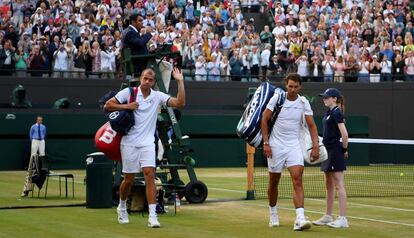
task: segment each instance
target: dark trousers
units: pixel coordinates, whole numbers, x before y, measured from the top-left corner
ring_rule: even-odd
[[[381,81],[390,82],[392,81],[392,77],[391,73],[382,73],[381,76]]]
[[[250,70],[251,71],[251,75],[255,76],[259,75],[259,66],[257,65],[253,65]]]

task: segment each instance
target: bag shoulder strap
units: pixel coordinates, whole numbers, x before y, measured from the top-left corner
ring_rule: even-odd
[[[278,116],[282,109],[283,105],[286,100],[287,96],[287,92],[280,92],[282,93],[278,93],[278,99],[275,106],[274,112],[270,120],[269,127],[269,131],[271,131],[278,117]]]
[[[285,103],[287,96],[287,92],[282,92],[284,93],[279,93],[279,96],[275,107],[276,109],[276,110],[280,111],[283,106],[284,102]]]
[[[299,94],[300,99],[302,103],[303,108],[302,113],[302,125],[307,128],[308,127],[306,122],[305,115],[305,105],[306,101],[308,101],[306,97],[304,96],[300,96]]]
[[[139,87],[135,87],[135,90],[133,87],[129,87],[130,92],[130,96],[129,103],[133,103],[132,102],[136,101],[136,99],[139,89]]]
[[[305,104],[308,100],[305,96],[301,96],[299,95],[300,98],[303,104],[304,106]]]

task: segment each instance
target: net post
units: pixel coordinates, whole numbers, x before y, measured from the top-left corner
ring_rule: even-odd
[[[254,186],[254,160],[255,148],[246,143],[247,164],[247,185],[246,200],[253,200],[255,199]]]

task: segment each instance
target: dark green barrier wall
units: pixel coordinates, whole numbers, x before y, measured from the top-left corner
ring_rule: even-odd
[[[0,83],[0,150],[0,170],[9,169],[21,169],[29,154],[30,146],[27,133],[34,122],[36,113],[42,114],[48,127],[47,151],[55,160],[54,166],[60,168],[84,168],[84,160],[85,154],[95,151],[92,143],[95,130],[105,122],[102,113],[98,106],[97,100],[108,91],[119,89],[121,81],[115,80],[101,80],[63,79],[49,78],[35,79],[1,78]],[[181,129],[191,137],[198,166],[245,166],[244,143],[235,136],[235,128],[242,113],[249,87],[257,87],[260,83],[224,82],[204,82],[186,81],[186,106],[182,111]],[[385,83],[367,84],[349,83],[343,84],[331,83],[304,83],[302,94],[309,98],[315,115],[322,116],[326,109],[318,94],[331,87],[338,87],[346,98],[347,127],[351,136],[392,139],[413,139],[414,126],[411,122],[414,115],[410,99],[414,93],[414,83]],[[411,156],[414,152],[407,147],[378,145],[371,146],[351,144],[349,163],[355,164],[382,163],[412,163]],[[31,109],[9,108],[11,91],[18,83],[24,86],[33,105]],[[68,110],[52,110],[51,108],[56,99],[68,97],[71,104]],[[170,89],[171,95],[176,95],[176,82],[172,80]],[[14,113],[17,119],[5,120],[6,113]],[[314,119],[320,127],[320,116]],[[282,82],[277,85],[283,86]]]
[[[245,143],[235,135],[235,128],[240,117],[239,115],[183,115],[180,124],[184,135],[189,135],[191,139],[191,146],[194,150],[193,156],[196,160],[197,167],[220,167],[245,166],[246,159],[245,150]],[[65,111],[49,114],[43,114],[44,122],[47,127],[48,133],[46,143],[46,152],[52,160],[52,169],[72,169],[85,167],[85,155],[95,151],[93,143],[94,133],[104,122],[103,114],[72,114]],[[13,170],[22,169],[27,161],[30,151],[30,143],[28,137],[29,128],[34,122],[37,114],[25,113],[15,113],[15,119],[5,119],[7,114],[0,114],[2,121],[0,125],[0,146],[2,150],[0,170]],[[349,164],[369,164],[369,158],[374,157],[374,161],[392,161],[395,156],[406,158],[402,154],[410,152],[393,148],[384,150],[376,148],[372,150],[370,146],[354,144],[350,148],[350,155]],[[351,136],[368,137],[368,117],[355,117],[347,118],[347,126]],[[314,117],[319,129],[321,129],[321,117]]]
[[[51,169],[80,169],[85,168],[85,155],[95,151],[92,139],[46,139],[46,154],[50,157]],[[7,148],[2,155],[1,160],[0,170],[19,170],[27,166],[30,154],[30,141],[27,139],[19,139],[3,140],[0,140],[1,148]]]
[[[52,169],[67,169],[84,168],[84,161],[85,155],[95,151],[93,140],[94,134],[99,127],[104,123],[104,118],[102,114],[86,114],[82,115],[74,114],[64,111],[60,113],[58,112],[51,114],[42,114],[44,122],[47,127],[46,152],[50,157],[52,165]],[[2,120],[0,127],[0,146],[3,152],[0,156],[1,159],[0,170],[13,170],[22,169],[27,163],[30,153],[30,144],[28,132],[31,126],[35,121],[37,114],[27,113],[2,114],[0,116]]]
[[[52,114],[42,114],[44,122],[47,127],[47,132],[48,136],[72,136],[91,135],[95,133],[96,131],[105,121],[103,114],[77,114],[68,112],[63,110]],[[2,125],[0,125],[0,136],[4,137],[9,135],[16,136],[25,136],[29,139],[29,128],[35,123],[37,114],[29,113],[16,113],[10,114],[4,113],[0,113],[0,117],[2,120]],[[14,115],[15,119],[5,119],[12,115]]]

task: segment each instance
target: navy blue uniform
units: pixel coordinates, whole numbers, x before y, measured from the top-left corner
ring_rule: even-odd
[[[134,55],[144,55],[148,54],[148,50],[147,45],[148,41],[152,38],[152,34],[151,33],[147,33],[141,36],[141,35],[138,31],[138,29],[136,29],[130,25],[123,33],[123,37],[122,41],[123,47],[132,49],[131,50],[131,54]],[[133,59],[134,65],[134,73],[139,76],[143,70],[147,67],[147,59]]]
[[[333,172],[342,171],[346,170],[345,160],[344,156],[344,152],[342,150],[342,144],[340,141],[341,135],[340,131],[338,127],[338,123],[344,123],[342,111],[337,107],[332,108],[334,109],[329,109],[325,114],[323,121],[323,143],[327,149],[328,155],[328,160],[324,161],[321,166],[321,171],[328,172]]]

